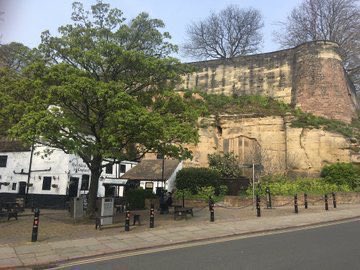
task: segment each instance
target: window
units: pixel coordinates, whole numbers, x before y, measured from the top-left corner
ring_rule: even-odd
[[[113,172],[113,164],[107,164],[106,167],[106,174],[112,174]]]
[[[13,183],[12,186],[12,190],[16,190],[16,184],[18,183]]]
[[[43,177],[43,181],[42,190],[51,190],[51,183],[52,177]]]
[[[7,161],[7,157],[9,157],[5,155],[1,155],[0,158],[0,167],[6,167]]]
[[[126,171],[126,165],[120,164],[120,173],[125,173]]]
[[[81,188],[81,190],[88,190],[89,188],[89,180],[90,176],[88,175],[82,175]]]
[[[149,189],[152,190],[153,188],[153,182],[146,182],[145,185],[145,189]]]

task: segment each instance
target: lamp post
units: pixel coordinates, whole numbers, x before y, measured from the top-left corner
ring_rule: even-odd
[[[165,189],[164,173],[165,162],[164,155],[162,155],[162,173],[161,177],[163,185],[163,189]]]

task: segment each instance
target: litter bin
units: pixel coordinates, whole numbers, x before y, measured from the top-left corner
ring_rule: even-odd
[[[75,197],[73,198],[71,198],[70,207],[70,215],[75,219],[81,218],[84,216],[83,205],[83,198]]]
[[[114,198],[112,197],[104,197],[100,198],[100,216],[108,216],[100,219],[100,224],[103,225],[109,225],[113,224],[114,206]]]

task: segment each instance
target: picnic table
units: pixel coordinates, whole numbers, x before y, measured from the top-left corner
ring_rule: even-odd
[[[18,209],[20,208],[18,204],[19,203],[13,202],[3,202],[0,206],[0,217],[4,217],[7,216],[9,221],[11,217],[15,218],[17,221],[18,217]]]
[[[178,216],[179,217],[185,217],[185,219],[187,219],[187,215],[190,214],[193,218],[193,208],[189,207],[184,207],[180,206],[182,207],[174,207],[174,220],[176,220]]]

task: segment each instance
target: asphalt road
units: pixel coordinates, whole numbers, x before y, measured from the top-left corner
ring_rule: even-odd
[[[219,269],[233,270],[282,269],[290,270],[297,269],[324,269],[328,270],[335,269],[360,269],[360,221],[352,222],[305,230],[260,236],[204,245],[171,250],[127,257],[114,260],[105,261],[89,264],[74,266],[65,269],[89,269],[144,270],[175,270],[202,269],[206,270]]]

